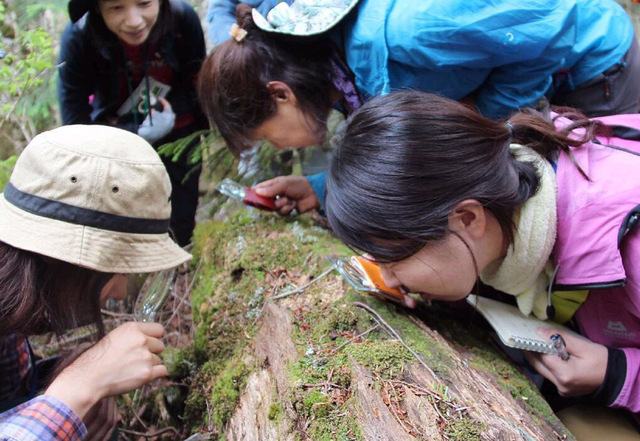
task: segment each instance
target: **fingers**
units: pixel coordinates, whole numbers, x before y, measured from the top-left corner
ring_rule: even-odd
[[[290,199],[286,197],[282,197],[275,200],[276,208],[277,213],[283,216],[289,215],[296,207],[296,201]]]
[[[152,376],[151,374],[152,379],[149,381],[154,380],[159,378],[166,377],[168,374],[168,370],[166,366],[161,364],[160,365],[154,366],[152,368]]]
[[[165,98],[161,97],[157,97],[158,101],[162,104],[163,108],[163,111],[170,110],[171,110],[171,104]]]
[[[298,200],[296,205],[300,213],[304,213],[313,209],[320,206],[318,199],[313,192],[311,194],[303,199]]]
[[[412,297],[408,295],[404,294],[403,302],[406,307],[413,309],[416,307],[416,300]]]
[[[147,347],[150,352],[154,354],[158,354],[162,352],[163,351],[165,346],[163,342],[160,340],[155,338],[149,337],[147,340]]]
[[[164,334],[164,328],[159,323],[151,322],[136,322],[133,324],[137,325],[140,330],[145,334],[150,337],[161,338]]]
[[[568,354],[578,355],[584,352],[588,352],[593,343],[585,337],[575,334],[571,334],[560,332],[552,328],[541,327],[536,330],[538,335],[547,341],[550,341],[551,335],[558,334],[562,336],[565,342]]]
[[[262,196],[269,197],[275,197],[285,193],[288,185],[284,177],[280,176],[260,183],[255,186],[256,193]]]
[[[555,383],[556,379],[555,376],[545,363],[547,357],[551,358],[553,356],[549,356],[534,352],[524,351],[523,353],[525,357],[534,369],[544,377],[549,380]]]

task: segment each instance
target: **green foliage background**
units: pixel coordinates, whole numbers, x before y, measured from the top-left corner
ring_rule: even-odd
[[[68,19],[66,15],[66,0],[43,2],[35,0],[0,0],[0,51],[5,52],[0,62],[0,160],[16,154],[38,133],[59,124],[56,94],[56,74],[55,63],[59,36]]]

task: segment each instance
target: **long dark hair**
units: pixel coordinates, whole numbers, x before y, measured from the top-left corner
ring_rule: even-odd
[[[201,68],[198,83],[198,96],[203,110],[211,125],[216,127],[233,153],[237,154],[251,147],[250,133],[275,114],[277,105],[267,89],[267,84],[272,81],[282,81],[292,89],[303,112],[318,121],[321,132],[315,135],[322,136],[326,127],[326,120],[332,104],[331,97],[332,86],[330,58],[336,49],[328,38],[318,38],[311,41],[280,37],[261,30],[253,22],[250,6],[240,2],[236,9],[237,25],[247,31],[247,35],[239,42],[232,38],[218,45],[206,58]]]
[[[92,0],[88,11],[87,20],[87,26],[92,36],[99,46],[114,45],[119,44],[117,36],[109,30],[98,8],[98,0]],[[159,0],[159,12],[157,20],[152,29],[147,41],[150,43],[156,44],[163,36],[168,35],[174,31],[174,23],[171,7],[171,1],[181,1],[179,0]]]
[[[472,109],[455,101],[435,95],[412,91],[403,91],[372,99],[347,121],[345,131],[332,161],[327,181],[326,212],[330,226],[337,237],[353,248],[369,253],[382,262],[398,261],[413,255],[429,243],[444,239],[448,232],[448,217],[455,205],[467,199],[475,199],[495,216],[508,243],[513,241],[514,227],[513,212],[537,191],[539,179],[533,164],[516,161],[509,151],[510,143],[524,144],[546,157],[561,149],[568,152],[569,146],[580,146],[603,128],[573,110],[564,109],[564,115],[574,121],[562,131],[556,131],[553,123],[531,109],[511,115],[509,124],[485,118]],[[577,127],[585,128],[584,137],[571,139],[568,134]]]
[[[104,327],[101,319],[99,299],[100,293],[105,284],[112,278],[113,274],[99,272],[16,248],[0,241],[0,339],[9,334],[15,332],[25,336],[54,331],[58,336],[68,329],[92,323],[96,325],[100,336],[104,335]]]

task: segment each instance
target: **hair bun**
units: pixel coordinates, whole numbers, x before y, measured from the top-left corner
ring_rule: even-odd
[[[252,7],[245,3],[239,3],[236,8],[236,17],[237,23],[239,27],[245,30],[249,31],[257,28],[253,20],[252,15]]]

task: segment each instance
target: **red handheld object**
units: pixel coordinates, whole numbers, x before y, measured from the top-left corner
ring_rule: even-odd
[[[245,187],[245,195],[243,201],[244,204],[250,206],[266,211],[276,211],[275,200],[276,199],[259,195],[258,195],[254,189],[250,187]]]

